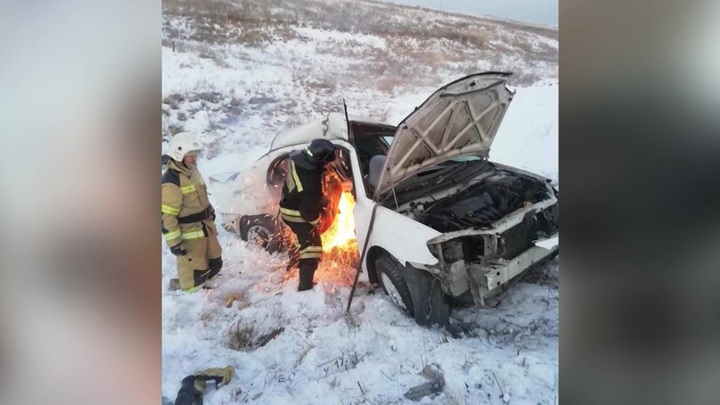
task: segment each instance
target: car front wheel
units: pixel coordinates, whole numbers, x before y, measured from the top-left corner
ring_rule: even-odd
[[[375,267],[377,271],[380,282],[384,290],[394,303],[406,311],[411,317],[414,316],[414,309],[410,292],[407,283],[403,274],[403,270],[400,264],[390,256],[386,255],[382,255],[375,261]]]
[[[447,326],[449,322],[449,304],[447,298],[442,289],[440,280],[427,271],[410,266],[404,267],[390,255],[386,254],[380,256],[375,263],[378,277],[384,290],[396,304],[405,310],[419,325],[430,326],[434,325]]]

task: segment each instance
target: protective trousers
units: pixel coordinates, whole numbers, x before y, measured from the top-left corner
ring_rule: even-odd
[[[205,281],[209,280],[219,273],[222,266],[221,247],[217,238],[217,231],[213,222],[210,221],[206,222],[204,220],[202,224],[203,232],[206,237],[194,239],[187,239],[183,241],[183,245],[187,251],[186,255],[177,256],[177,268],[180,288],[187,291],[196,289],[203,285]]]
[[[323,252],[321,237],[316,227],[310,223],[292,222],[286,222],[297,238],[299,244],[291,251],[291,263],[295,262],[299,263],[299,284],[298,291],[308,290],[313,288],[313,278]]]

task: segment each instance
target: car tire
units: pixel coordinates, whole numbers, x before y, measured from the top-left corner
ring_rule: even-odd
[[[383,289],[395,304],[404,310],[413,318],[415,313],[410,291],[404,276],[402,266],[395,259],[388,255],[382,255],[375,261],[375,267],[379,281]]]
[[[252,216],[242,216],[240,224],[240,235],[241,239],[255,244],[261,247],[270,253],[274,253],[282,250],[282,237],[278,226],[274,218],[268,215],[256,215]]]
[[[448,297],[443,291],[440,280],[434,275],[427,271],[409,266],[405,268],[405,279],[410,291],[414,307],[414,317],[417,324],[425,326],[438,326],[445,327],[449,325],[450,307]]]

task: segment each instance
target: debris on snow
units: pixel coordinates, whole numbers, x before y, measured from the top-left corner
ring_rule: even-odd
[[[404,394],[405,397],[414,401],[418,401],[426,396],[437,394],[443,391],[445,384],[444,375],[439,371],[427,365],[421,372],[420,374],[430,380],[429,382],[413,387]]]

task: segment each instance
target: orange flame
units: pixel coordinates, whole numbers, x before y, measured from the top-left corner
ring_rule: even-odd
[[[347,286],[351,285],[354,278],[354,269],[359,259],[358,243],[355,232],[355,225],[353,212],[355,201],[350,191],[343,191],[339,199],[338,208],[332,224],[321,237],[323,245],[324,254],[315,275],[315,281],[324,280]]]
[[[344,191],[341,195],[339,200],[338,211],[331,226],[321,237],[324,249],[328,251],[336,247],[342,248],[353,242],[357,243],[355,232],[355,226],[353,212],[355,204],[354,198],[350,192]]]

